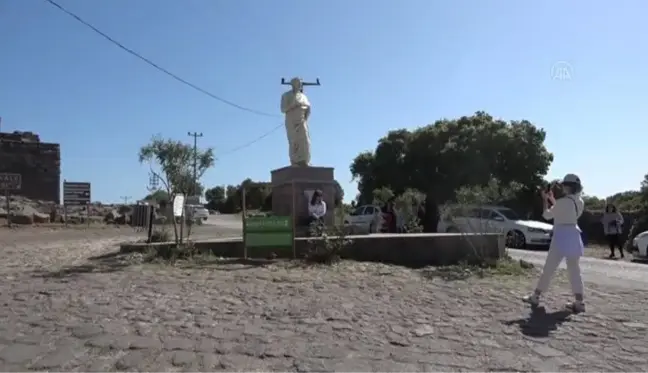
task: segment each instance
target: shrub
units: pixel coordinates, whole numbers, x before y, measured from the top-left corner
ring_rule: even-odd
[[[164,229],[155,229],[152,233],[150,243],[168,242],[172,241],[171,236],[170,230],[162,228]]]
[[[317,264],[332,264],[340,261],[343,249],[351,243],[351,240],[347,239],[344,227],[336,227],[331,229],[320,223],[314,222],[309,228],[311,238],[308,241],[309,247],[305,257],[306,262]],[[335,235],[329,235],[329,231]]]

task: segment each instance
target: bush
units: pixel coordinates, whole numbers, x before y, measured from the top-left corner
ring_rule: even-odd
[[[174,264],[179,260],[192,260],[204,256],[204,253],[199,250],[192,242],[187,242],[182,244],[176,244],[156,246],[151,246],[145,256],[145,262],[162,262],[170,264]]]
[[[172,240],[171,234],[169,230],[167,229],[155,229],[152,233],[150,243],[171,242]]]
[[[428,278],[440,278],[447,281],[464,280],[475,276],[480,278],[496,276],[523,276],[528,274],[534,270],[534,264],[521,260],[514,260],[509,255],[501,259],[485,261],[477,265],[471,265],[467,263],[462,263],[457,265],[445,266],[429,268],[423,271],[423,275]]]
[[[305,255],[305,259],[307,263],[320,264],[325,264],[329,265],[340,261],[343,249],[351,243],[351,240],[347,239],[344,227],[338,227],[331,229],[320,223],[314,222],[309,228],[311,238],[308,240],[309,246],[307,253]],[[332,237],[328,231],[332,231],[333,235]]]
[[[32,225],[34,222],[33,216],[29,214],[13,213],[9,215],[9,218],[12,224],[23,225]]]

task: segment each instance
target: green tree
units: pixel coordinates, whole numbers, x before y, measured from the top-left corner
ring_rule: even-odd
[[[158,202],[159,203],[168,203],[169,201],[169,197],[168,193],[164,190],[159,189],[152,192],[147,195],[144,199],[147,200],[154,200]]]
[[[224,186],[216,186],[206,190],[205,193],[205,198],[207,202],[207,208],[211,210],[216,210],[220,211],[225,203],[227,198],[225,188]]]
[[[643,207],[643,202],[642,191],[633,190],[632,191],[628,191],[617,193],[607,198],[607,202],[614,204],[619,210],[624,211],[634,211],[639,210]]]
[[[358,182],[360,204],[372,203],[374,190],[387,187],[398,196],[411,187],[426,194],[426,210],[431,211],[437,210],[439,204],[456,199],[455,191],[464,186],[486,186],[494,177],[504,187],[514,182],[521,185],[520,196],[530,200],[537,198],[537,188],[541,185],[553,158],[544,146],[545,132],[526,120],[508,122],[495,118],[483,112],[478,112],[473,115],[452,120],[444,119],[412,131],[404,129],[391,131],[379,141],[375,151],[361,153],[355,158],[350,167],[351,174]],[[429,222],[430,231],[436,228],[436,222]]]
[[[334,198],[335,206],[338,207],[343,205],[344,195],[344,191],[342,187],[339,182],[335,179],[335,194]]]
[[[140,163],[149,163],[151,170],[163,185],[163,188],[167,193],[171,202],[178,194],[190,195],[194,190],[193,176],[194,150],[192,146],[173,139],[164,139],[158,136],[154,136],[149,143],[141,147],[139,154],[139,159]],[[196,181],[200,179],[207,169],[213,166],[215,161],[212,148],[197,151]],[[172,218],[176,243],[182,243],[183,237],[178,234],[178,228],[174,218]],[[160,172],[153,171],[153,163],[157,164]]]
[[[382,187],[382,188],[375,189],[372,193],[373,197],[372,204],[378,205],[381,206],[394,197],[396,197],[394,193],[390,188],[386,187]]]
[[[582,197],[586,207],[589,210],[602,210],[604,209],[606,204],[606,200],[604,199],[599,198],[595,196],[591,196],[584,194],[583,193]]]
[[[640,189],[636,197],[640,205],[638,209],[638,214],[637,218],[634,222],[629,231],[628,238],[625,244],[627,250],[632,243],[632,241],[636,235],[645,231],[648,230],[648,174],[646,174],[643,179],[640,185]]]
[[[271,191],[270,182],[255,182],[248,178],[241,183],[237,188],[237,198],[240,202],[242,199],[242,191],[244,187],[246,191],[246,209],[255,210],[263,210],[266,205],[266,201],[270,195]]]

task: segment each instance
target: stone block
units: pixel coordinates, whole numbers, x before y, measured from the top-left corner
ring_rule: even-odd
[[[323,194],[323,199],[327,206],[328,210],[324,220],[327,225],[334,225],[334,199],[336,190],[335,187],[334,172],[333,168],[327,167],[293,167],[289,166],[271,171],[272,201],[272,210],[273,214],[283,216],[292,216],[296,221],[298,226],[308,218],[308,205],[313,192],[316,190],[321,190]]]

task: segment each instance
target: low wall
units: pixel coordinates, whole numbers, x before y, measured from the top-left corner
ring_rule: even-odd
[[[386,263],[416,268],[431,265],[450,265],[465,261],[470,262],[479,258],[498,259],[505,255],[505,243],[504,236],[496,234],[457,234],[453,233],[437,234],[419,233],[421,234],[377,234],[357,236],[349,236],[345,238],[351,240],[350,244],[344,248],[341,254],[343,259]],[[194,241],[195,248],[203,252],[210,252],[217,257],[240,258],[244,257],[244,249],[242,239],[238,237],[222,239],[201,241]],[[313,246],[312,240],[317,240],[322,238],[296,238],[295,243],[295,254],[292,249],[286,250],[280,250],[265,248],[249,248],[247,254],[248,258],[293,258],[293,253],[298,258],[302,258]],[[167,250],[175,245],[171,243],[125,243],[121,245],[121,252],[144,252],[148,250]]]

